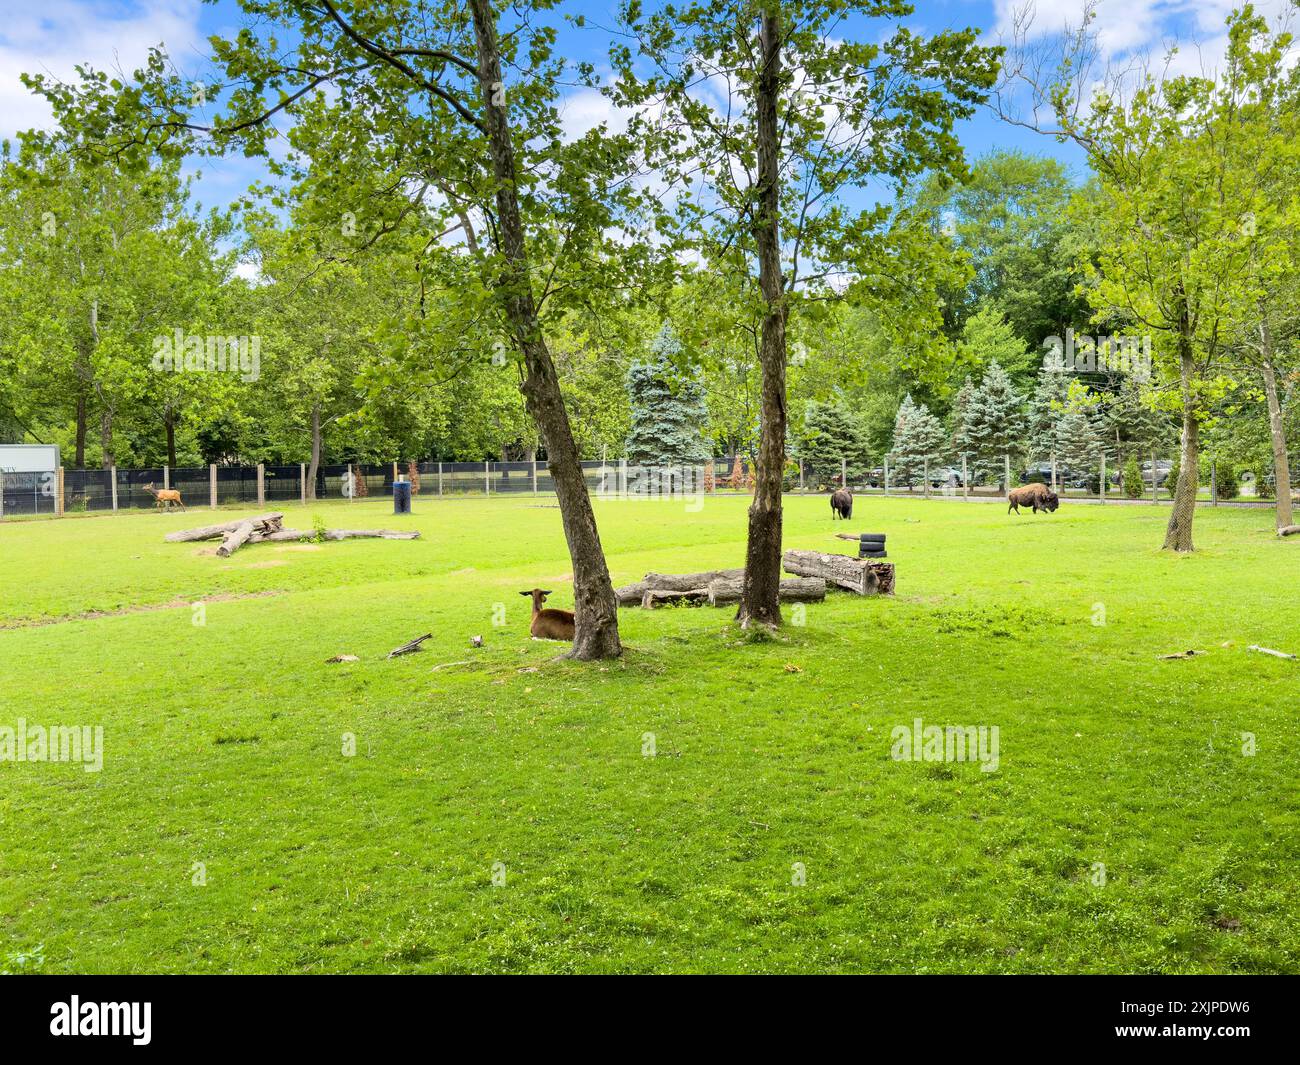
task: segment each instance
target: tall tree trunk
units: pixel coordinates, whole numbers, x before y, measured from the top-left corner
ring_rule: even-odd
[[[84,385],[80,385],[77,397],[76,410],[75,450],[74,466],[78,469],[85,469],[85,456],[88,422],[87,398]]]
[[[1198,424],[1192,387],[1194,371],[1191,340],[1185,335],[1180,338],[1180,378],[1183,415],[1179,475],[1163,548],[1187,553],[1193,550],[1192,530],[1199,479],[1199,467]]]
[[[754,230],[759,262],[759,281],[765,305],[759,348],[759,360],[762,374],[759,442],[754,494],[750,507],[743,593],[737,617],[743,628],[755,622],[776,628],[781,622],[779,599],[782,540],[782,488],[787,420],[786,399],[786,308],[780,257],[779,228],[779,151],[778,106],[781,66],[781,8],[775,3],[763,9],[760,26],[761,69],[757,87],[758,210]]]
[[[311,453],[309,467],[307,473],[307,500],[315,501],[317,497],[316,487],[322,452],[321,409],[320,402],[313,406],[311,418]]]
[[[166,436],[166,445],[169,467],[174,470],[177,464],[176,458],[175,435],[175,417],[170,407],[168,407],[164,417]]]
[[[106,403],[102,411],[100,424],[101,430],[102,464],[103,469],[108,470],[115,464],[113,441],[113,408]]]
[[[545,444],[573,569],[576,631],[571,657],[584,660],[616,657],[622,653],[618,630],[617,605],[584,476],[553,361],[542,334],[531,287],[529,261],[516,189],[516,165],[503,88],[495,19],[490,0],[470,0],[477,46],[484,119],[494,175],[499,247],[506,264],[505,283],[496,290],[525,364],[525,379],[521,387],[529,414],[534,418]]]
[[[1268,410],[1273,458],[1276,500],[1275,514],[1277,529],[1293,524],[1293,515],[1288,452],[1271,351],[1271,346],[1266,326],[1260,328],[1264,339],[1266,351],[1261,367]]]

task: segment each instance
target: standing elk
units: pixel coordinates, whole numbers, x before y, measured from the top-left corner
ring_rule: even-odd
[[[161,506],[165,509],[169,509],[173,503],[181,508],[183,513],[186,509],[179,491],[174,489],[156,489],[152,482],[145,485],[144,489],[155,497],[155,506]]]
[[[575,617],[573,612],[559,609],[549,608],[543,609],[543,605],[550,591],[536,588],[518,593],[532,598],[532,617],[529,631],[534,639],[544,639],[573,641],[575,636]]]

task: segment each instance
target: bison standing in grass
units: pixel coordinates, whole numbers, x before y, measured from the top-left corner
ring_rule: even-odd
[[[1040,509],[1049,512],[1054,512],[1059,507],[1059,496],[1042,483],[1032,483],[1008,492],[1008,513],[1014,512],[1019,514],[1019,506],[1032,506],[1033,512],[1037,513]]]
[[[837,515],[843,519],[851,519],[853,500],[852,492],[847,488],[840,488],[834,492],[830,498],[830,503],[833,514],[833,520]]]

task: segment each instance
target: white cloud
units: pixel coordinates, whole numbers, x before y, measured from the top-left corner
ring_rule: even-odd
[[[184,66],[205,49],[204,36],[199,30],[200,0],[41,0],[21,5],[9,2],[0,30],[0,136],[11,136],[19,130],[48,127],[52,119],[45,101],[29,92],[21,83],[19,73],[43,73],[64,79],[74,78],[76,64],[88,64],[104,71],[124,70],[128,73],[143,63],[149,48],[163,43],[178,66]]]

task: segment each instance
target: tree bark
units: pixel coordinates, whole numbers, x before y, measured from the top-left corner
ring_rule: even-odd
[[[1267,402],[1273,458],[1276,500],[1275,515],[1276,527],[1280,529],[1293,524],[1293,514],[1287,445],[1280,404],[1278,396],[1275,371],[1269,351],[1263,360],[1261,368]],[[1263,327],[1263,331],[1267,342],[1267,328]]]
[[[322,447],[321,420],[321,407],[318,401],[313,407],[311,417],[311,451],[309,467],[307,473],[307,499],[313,501],[317,498],[316,486],[321,459]]]
[[[101,414],[101,430],[102,468],[106,470],[111,469],[115,464],[113,441],[113,412],[112,407],[106,405]]]
[[[170,407],[168,407],[164,416],[164,420],[166,435],[166,445],[169,467],[174,470],[177,464],[176,459],[175,432],[175,417]]]
[[[232,531],[245,522],[252,523],[256,530],[264,534],[280,529],[283,516],[283,512],[275,512],[248,518],[242,518],[203,527],[169,533],[164,536],[164,542],[192,542],[220,537]]]
[[[75,450],[74,466],[78,469],[84,469],[88,418],[86,393],[83,384],[79,389],[77,397],[76,410]]]
[[[758,200],[754,231],[759,263],[759,279],[765,307],[758,353],[762,377],[759,443],[754,493],[749,512],[744,591],[736,618],[744,628],[756,623],[775,628],[781,624],[779,596],[782,537],[782,482],[785,460],[786,412],[786,307],[780,257],[779,224],[779,144],[778,111],[781,65],[781,7],[774,3],[763,9],[760,22],[761,67],[756,91],[758,174]]]
[[[1199,480],[1199,454],[1198,425],[1192,388],[1194,369],[1191,341],[1185,334],[1180,337],[1180,373],[1183,416],[1179,475],[1163,548],[1183,552],[1193,552],[1192,530]]]
[[[553,361],[542,334],[530,281],[530,266],[516,189],[516,161],[505,101],[495,20],[490,0],[471,0],[484,119],[495,182],[498,246],[505,262],[505,275],[496,290],[526,369],[522,388],[527,408],[543,437],[573,568],[576,630],[571,657],[582,660],[611,658],[621,655],[616,602],[584,476]]]

